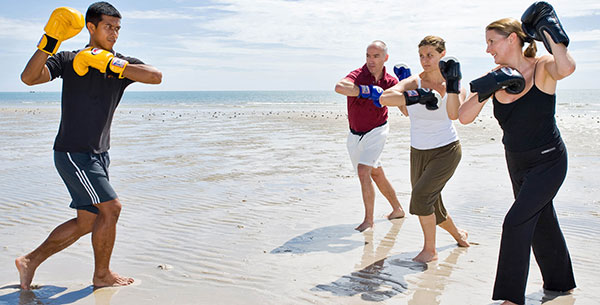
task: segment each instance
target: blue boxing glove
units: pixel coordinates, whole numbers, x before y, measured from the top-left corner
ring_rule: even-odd
[[[400,81],[411,76],[411,71],[408,65],[404,63],[399,63],[394,66],[394,72],[398,79]]]
[[[524,13],[521,18],[522,28],[527,36],[535,40],[542,41],[549,53],[553,54],[549,43],[544,33],[546,31],[557,45],[561,43],[568,47],[569,39],[562,26],[552,6],[548,2],[540,1],[531,5]]]
[[[364,98],[371,99],[376,107],[380,108],[384,107],[379,103],[379,99],[382,94],[384,90],[381,87],[373,85],[359,85],[359,95],[357,95],[361,98]]]

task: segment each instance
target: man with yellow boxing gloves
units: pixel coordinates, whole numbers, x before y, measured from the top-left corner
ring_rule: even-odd
[[[72,198],[70,206],[78,211],[76,217],[58,226],[39,247],[14,261],[20,274],[20,285],[22,289],[30,289],[35,271],[40,264],[52,255],[68,247],[84,235],[91,232],[95,263],[94,273],[92,281],[95,287],[130,285],[134,279],[121,276],[110,270],[109,265],[115,238],[117,220],[122,206],[109,181],[108,175],[110,138],[110,129],[114,113],[127,86],[135,82],[158,84],[163,80],[160,71],[136,58],[123,56],[113,50],[121,27],[121,14],[108,2],[96,2],[89,7],[84,20],[83,15],[75,9],[63,7],[54,10],[44,29],[45,33],[38,44],[37,49],[21,74],[22,81],[28,85],[46,83],[59,77],[63,79],[61,103],[61,118],[59,130],[54,143],[54,159],[55,165]],[[77,35],[85,25],[90,35],[89,44],[82,50],[57,52],[62,42]]]

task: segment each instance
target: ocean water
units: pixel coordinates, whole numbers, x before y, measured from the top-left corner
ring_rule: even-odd
[[[332,91],[125,91],[121,104],[138,105],[168,105],[195,106],[211,104],[212,105],[257,105],[280,104],[298,104],[307,105],[339,103],[345,99]],[[58,104],[60,100],[60,92],[0,92],[0,105],[49,105]]]
[[[306,105],[307,109],[317,105],[329,105],[345,103],[346,98],[332,91],[126,91],[120,103],[130,105],[174,105],[189,106],[212,105],[241,106],[264,105],[280,104],[285,105]],[[557,96],[559,108],[570,109],[576,111],[580,110],[586,113],[598,113],[600,109],[600,89],[572,90],[574,89],[562,90],[558,89]],[[60,104],[60,92],[0,92],[0,105],[39,105],[39,106]]]

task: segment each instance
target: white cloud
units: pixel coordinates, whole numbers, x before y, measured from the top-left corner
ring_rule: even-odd
[[[362,57],[366,45],[373,39],[381,39],[387,42],[390,47],[390,53],[398,59],[408,59],[416,56],[418,42],[426,35],[433,34],[443,37],[447,42],[449,52],[461,57],[485,58],[484,28],[487,24],[500,18],[511,16],[518,19],[529,4],[518,0],[507,0],[493,7],[486,1],[455,1],[441,3],[429,0],[400,2],[389,0],[374,1],[365,6],[365,1],[349,0],[335,0],[327,1],[315,0],[293,1],[267,0],[250,1],[240,0],[228,1],[219,1],[219,9],[228,13],[219,18],[194,24],[199,30],[226,34],[221,37],[187,37],[182,47],[195,52],[200,52],[218,49],[229,54],[253,54],[257,52],[264,54],[285,53],[291,56],[299,55],[293,49],[302,48],[302,54],[315,56],[316,61],[322,60],[322,57],[340,55]],[[577,15],[593,12],[595,8],[600,8],[598,1],[579,0],[579,1],[558,1],[554,4],[560,17],[564,14]],[[579,39],[580,35],[576,34],[574,39]],[[585,11],[579,7],[586,7]]]
[[[390,47],[390,52],[403,57],[416,55],[416,44],[426,35],[433,34],[441,36],[448,41],[448,45],[455,47],[454,51],[473,56],[481,53],[484,36],[484,27],[493,20],[508,16],[518,17],[527,6],[518,0],[503,1],[503,6],[496,6],[494,11],[490,11],[489,5],[484,2],[454,1],[441,4],[436,1],[418,1],[402,2],[387,0],[371,2],[367,5],[362,1],[351,0],[347,1],[336,0],[330,1],[313,0],[295,1],[262,0],[251,1],[221,1],[220,10],[227,11],[221,18],[199,22],[195,26],[201,30],[218,33],[226,33],[226,37],[197,37],[198,45],[207,42],[229,48],[231,43],[246,44],[245,48],[260,48],[264,45],[279,46],[278,50],[288,52],[294,48],[306,48],[303,52],[317,56],[354,53],[358,52],[362,55],[364,47],[372,40],[379,39],[386,41]]]
[[[43,33],[44,24],[22,20],[13,19],[0,16],[0,39],[17,40],[30,40],[39,39]]]
[[[127,11],[123,13],[123,18],[131,19],[152,20],[186,20],[193,19],[198,18],[193,15],[185,14],[174,12],[170,12],[162,10],[149,10],[141,11]]]
[[[44,29],[45,23],[29,21],[27,20],[7,18],[0,16],[0,50],[10,53],[17,53],[21,52],[28,57],[33,53],[38,42],[44,33]],[[76,36],[66,41],[61,44],[61,50],[74,49],[79,48],[90,40],[85,29]],[[19,49],[20,46],[30,46],[30,49]]]
[[[560,1],[549,1],[553,6],[557,12],[558,18],[565,17],[572,17],[595,16],[600,16],[600,1],[594,0],[578,0],[576,1],[562,0]]]
[[[518,19],[531,2],[508,0],[493,4],[488,1],[378,0],[368,2],[361,0],[303,0],[295,1],[273,0],[215,0],[205,6],[187,7],[191,2],[165,1],[167,9],[160,9],[149,2],[145,10],[123,11],[125,24],[129,19],[140,20],[122,30],[116,50],[124,54],[135,56],[166,71],[164,89],[189,87],[198,90],[198,80],[223,89],[237,89],[226,87],[233,84],[219,81],[232,74],[244,79],[244,83],[234,85],[248,88],[256,82],[260,86],[253,89],[297,89],[303,86],[319,89],[328,89],[346,73],[362,64],[366,45],[374,39],[381,39],[388,44],[390,52],[389,66],[401,61],[409,63],[415,72],[420,70],[417,54],[417,44],[426,35],[433,34],[443,37],[447,42],[448,54],[456,56],[462,61],[465,77],[477,75],[494,65],[491,57],[485,53],[484,28],[489,23],[502,17],[513,17]],[[45,20],[15,17],[0,13],[0,50],[22,51],[24,60],[29,58],[42,33]],[[587,26],[568,33],[572,41],[569,49],[580,65],[578,71],[596,69],[600,60],[592,53],[599,51],[600,29]],[[551,1],[561,19],[585,17],[585,22],[600,14],[600,0],[559,0]],[[89,35],[82,33],[65,43],[63,49],[75,48],[86,43]],[[297,82],[284,87],[286,77]],[[201,72],[210,70],[210,77]],[[283,87],[269,87],[280,83]]]
[[[600,42],[600,29],[593,29],[595,30],[583,31],[571,32],[568,34],[571,41],[584,42]]]

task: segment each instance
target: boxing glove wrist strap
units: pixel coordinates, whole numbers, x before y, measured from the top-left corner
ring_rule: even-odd
[[[60,41],[46,34],[44,34],[41,38],[37,46],[38,49],[51,56],[55,54],[59,47],[61,43]]]

